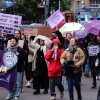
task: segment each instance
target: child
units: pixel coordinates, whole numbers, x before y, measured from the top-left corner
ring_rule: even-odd
[[[46,60],[49,61],[48,68],[49,83],[50,85],[51,99],[51,100],[55,100],[56,99],[55,88],[55,83],[57,85],[60,92],[60,98],[61,98],[65,95],[63,94],[64,88],[62,84],[62,73],[61,75],[62,67],[60,61],[60,56],[62,55],[63,51],[61,48],[61,43],[59,39],[55,39],[52,41],[51,50],[48,51],[45,56]]]

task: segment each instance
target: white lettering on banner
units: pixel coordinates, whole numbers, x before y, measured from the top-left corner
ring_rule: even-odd
[[[19,29],[19,25],[20,27],[22,17],[20,16],[7,14],[0,13],[0,32],[4,33],[13,34],[14,34],[14,31]]]
[[[88,50],[89,56],[95,56],[99,53],[100,49],[98,45],[94,46],[88,46]]]
[[[9,80],[6,80],[2,78],[0,78],[0,82],[1,81],[9,82]]]
[[[8,19],[2,18],[0,18],[0,21],[3,22],[7,22]]]

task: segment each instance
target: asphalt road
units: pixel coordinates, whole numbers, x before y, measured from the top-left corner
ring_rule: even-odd
[[[81,86],[82,90],[82,97],[83,99],[81,100],[96,100],[97,96],[98,89],[100,84],[100,80],[97,81],[98,84],[97,85],[96,89],[91,89],[92,82],[92,78],[87,78],[83,76],[82,78],[82,82]],[[19,100],[50,100],[50,92],[47,94],[43,94],[43,90],[41,90],[41,94],[37,95],[33,95],[33,91],[32,87],[30,88],[26,88],[25,86],[26,82],[24,78],[23,93],[22,92],[21,96]],[[5,100],[5,99],[7,95],[7,90],[3,89],[5,88],[0,88],[0,100]],[[65,88],[64,94],[64,98],[62,100],[69,100],[69,96],[68,91],[66,84],[66,81],[64,86]],[[59,99],[59,93],[58,89],[56,89],[56,93],[57,95],[56,96],[57,100],[60,100],[62,99]],[[77,96],[75,88],[74,90],[74,96],[75,100],[77,100]]]

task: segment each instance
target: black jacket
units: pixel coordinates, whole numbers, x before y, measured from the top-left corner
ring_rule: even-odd
[[[58,31],[56,31],[56,36],[57,34],[58,38],[60,41],[62,45],[62,47],[64,50],[68,48],[69,42],[70,41],[65,38],[61,36],[63,35]]]
[[[17,68],[17,72],[21,72],[24,71],[24,63],[27,59],[27,55],[25,51],[25,50],[20,47],[18,47],[17,52],[19,53],[18,58]]]

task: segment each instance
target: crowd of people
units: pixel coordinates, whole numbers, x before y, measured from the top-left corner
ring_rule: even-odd
[[[92,76],[93,82],[91,87],[92,89],[96,88],[97,84],[97,80],[100,80],[100,49],[98,54],[94,56],[90,56],[88,51],[88,47],[91,46],[96,46],[96,45],[100,47],[100,33],[98,37],[90,33],[84,38],[79,38],[73,37],[73,35],[72,34],[67,32],[65,36],[64,36],[58,31],[56,31],[54,36],[52,38],[48,38],[45,36],[40,35],[35,37],[36,36],[31,36],[30,34],[27,36],[23,36],[19,30],[16,30],[14,34],[15,35],[2,34],[4,35],[0,37],[0,50],[3,51],[3,50],[8,51],[14,52],[18,58],[18,61],[16,65],[17,69],[17,73],[16,86],[14,90],[9,90],[8,93],[6,100],[12,100],[14,97],[14,100],[18,100],[20,96],[22,91],[23,79],[23,74],[25,71],[26,81],[27,79],[26,87],[30,88],[32,82],[33,86],[33,94],[35,95],[39,95],[41,89],[44,89],[43,94],[47,94],[49,89],[50,89],[51,100],[56,100],[55,86],[57,85],[58,88],[60,92],[60,98],[63,98],[64,94],[64,87],[63,82],[65,76],[66,78],[66,83],[68,83],[69,98],[70,100],[74,100],[73,86],[74,86],[77,92],[77,100],[82,100],[81,87],[81,78],[84,72],[84,76],[88,77]],[[20,44],[19,40],[23,40],[24,41],[22,46],[20,46]],[[8,45],[8,41],[10,41],[9,46]]]

